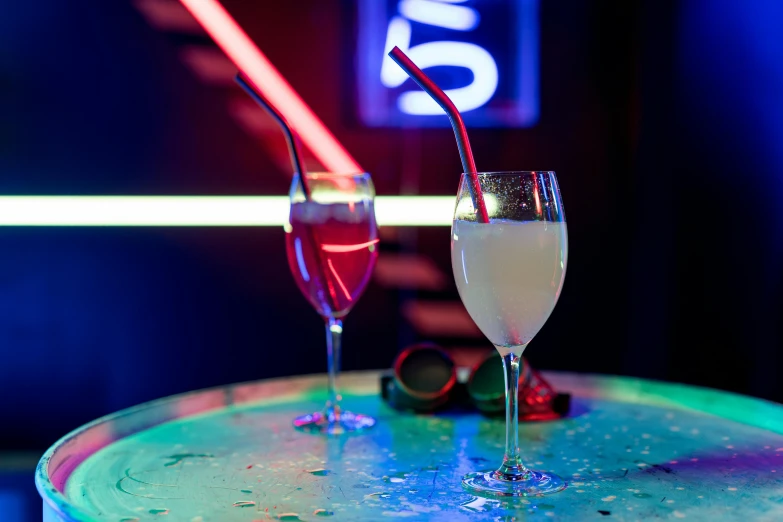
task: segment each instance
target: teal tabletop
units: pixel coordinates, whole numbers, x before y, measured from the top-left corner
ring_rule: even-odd
[[[250,522],[268,520],[329,520],[342,521],[406,519],[447,521],[518,520],[783,520],[783,405],[714,390],[628,378],[560,373],[544,373],[557,390],[573,393],[571,416],[557,421],[523,424],[520,428],[522,453],[530,468],[553,471],[568,481],[567,490],[550,496],[525,498],[508,502],[475,497],[462,490],[459,480],[464,473],[496,466],[503,455],[504,419],[489,419],[472,413],[421,415],[395,412],[379,399],[379,374],[375,372],[345,373],[340,380],[346,407],[376,416],[379,424],[365,433],[331,437],[294,431],[291,424],[293,416],[321,408],[325,395],[323,375],[253,382],[189,393],[145,404],[98,420],[66,436],[42,457],[35,481],[44,500],[44,521],[183,522]]]

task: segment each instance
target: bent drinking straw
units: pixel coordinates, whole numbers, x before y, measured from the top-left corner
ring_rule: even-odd
[[[479,221],[483,223],[489,223],[489,219],[468,137],[466,128],[462,118],[456,107],[449,97],[417,66],[396,45],[388,54],[417,84],[439,104],[449,117],[456,139],[464,172],[470,177],[471,183],[473,204],[479,215]]]
[[[241,71],[235,78],[238,84],[263,108],[276,120],[285,134],[294,171],[298,178],[306,201],[311,201],[311,194],[305,178],[306,172],[298,145],[297,136],[281,113],[270,104],[251,83]],[[306,235],[313,251],[318,259],[317,265],[322,280],[326,285],[330,304],[333,309],[336,302],[334,285],[331,280],[327,278],[324,268],[324,256],[314,230],[308,228]]]
[[[251,82],[244,74],[240,72],[235,76],[235,80],[246,92],[251,97],[275,119],[283,131],[285,135],[294,172],[298,175],[303,193],[306,200],[310,200],[310,190],[305,180],[306,172],[301,158],[302,156],[298,144],[298,138],[282,114],[276,109],[262,96],[257,88],[254,88]]]

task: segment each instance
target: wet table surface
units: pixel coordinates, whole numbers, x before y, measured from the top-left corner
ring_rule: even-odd
[[[327,520],[342,521],[405,519],[418,520],[632,520],[655,519],[726,520],[783,520],[783,406],[714,390],[625,378],[555,373],[545,373],[557,390],[574,393],[571,417],[559,421],[520,425],[522,453],[530,468],[553,471],[568,480],[568,489],[555,495],[504,502],[474,497],[460,489],[460,477],[469,471],[494,467],[503,455],[504,421],[469,413],[428,415],[397,413],[379,401],[377,372],[363,372],[343,375],[344,404],[352,410],[377,416],[378,426],[364,434],[330,437],[297,432],[290,426],[293,416],[319,408],[324,400],[324,376],[313,376],[249,383],[177,396],[127,410],[82,428],[53,447],[39,464],[37,483],[45,499],[45,520],[227,522],[273,520]]]

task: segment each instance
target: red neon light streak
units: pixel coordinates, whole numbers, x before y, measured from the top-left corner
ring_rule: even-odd
[[[349,301],[353,301],[351,294],[350,294],[339,276],[335,270],[331,260],[327,258],[327,263],[331,271],[340,287]]]
[[[183,4],[239,69],[247,75],[266,97],[286,118],[296,130],[305,144],[328,171],[336,173],[355,173],[364,171],[305,103],[296,92],[217,0],[179,0]]]
[[[350,252],[355,251],[361,250],[368,247],[378,243],[379,239],[374,240],[359,244],[347,245],[341,245],[323,244],[322,249],[327,252],[340,253]]]

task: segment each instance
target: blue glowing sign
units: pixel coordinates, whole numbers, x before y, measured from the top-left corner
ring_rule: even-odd
[[[410,79],[387,55],[396,44],[447,93],[462,113],[468,125],[490,127],[525,127],[534,124],[538,116],[538,0],[360,0],[357,60],[357,87],[359,116],[364,125],[385,127],[434,126],[449,126],[449,122],[440,107]]]

